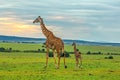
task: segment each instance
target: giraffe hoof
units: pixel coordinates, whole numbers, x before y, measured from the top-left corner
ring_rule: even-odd
[[[66,64],[65,67],[66,68],[67,68]]]

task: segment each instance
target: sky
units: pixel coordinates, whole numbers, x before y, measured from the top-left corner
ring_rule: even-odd
[[[120,0],[61,0],[63,1],[59,0],[4,0],[0,1],[0,35],[17,36],[27,37],[40,38],[45,38],[45,37],[42,33],[41,28],[39,23],[35,24],[33,24],[33,20],[34,20],[39,16],[40,16],[44,19],[44,23],[46,27],[54,33],[54,35],[63,39],[73,39],[90,41],[101,42],[119,42],[120,44]]]

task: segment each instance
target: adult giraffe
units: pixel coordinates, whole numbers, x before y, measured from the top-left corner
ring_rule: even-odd
[[[46,55],[46,62],[45,69],[47,67],[49,54],[49,49],[52,49],[54,57],[55,64],[57,69],[59,68],[60,64],[61,51],[64,55],[64,67],[67,68],[65,61],[64,47],[64,44],[62,40],[54,35],[53,32],[52,32],[46,28],[44,23],[43,18],[42,19],[39,15],[33,22],[33,23],[37,23],[40,22],[41,30],[42,28],[42,33],[45,35],[46,39],[46,44],[45,42],[46,48],[46,52],[47,50]],[[58,60],[58,64],[56,64],[55,52],[57,52]]]

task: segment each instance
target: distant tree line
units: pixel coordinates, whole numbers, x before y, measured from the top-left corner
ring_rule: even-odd
[[[111,55],[108,56],[103,58],[106,59],[113,59],[115,58]]]
[[[27,52],[25,53],[32,52],[37,52],[35,53],[39,52],[37,53],[41,52],[45,52],[45,49],[32,50],[22,50],[24,51],[16,50],[11,49],[13,48],[8,48],[0,47],[0,52]]]
[[[17,43],[37,43],[35,42],[29,41],[31,42],[23,41],[0,41],[0,42],[7,43],[12,43],[10,42]]]
[[[34,53],[46,53],[45,49],[43,48],[44,49],[31,50],[24,50],[22,51],[18,50],[14,50],[11,48],[7,48],[7,49],[3,47],[0,47],[0,52],[18,52],[31,53],[31,52]],[[70,57],[70,56],[69,52],[65,51],[65,55],[66,57]],[[49,52],[49,57],[53,57],[53,53],[51,52]],[[61,54],[61,57],[65,56]]]
[[[91,52],[89,51],[85,54],[92,55],[90,54],[95,55],[100,55],[104,53],[99,52]]]
[[[104,55],[102,54],[107,55],[120,55],[120,54],[116,53],[103,53],[99,51],[100,52],[91,52],[89,51],[85,54],[90,55]]]
[[[70,57],[70,53],[66,51],[65,50],[64,54],[60,53],[62,54],[59,56],[64,57],[65,54],[65,57]],[[53,52],[49,52],[49,57],[53,57],[53,55],[54,57]]]
[[[17,50],[13,50],[11,47],[9,48],[0,47],[0,52],[10,52],[8,53],[13,52],[18,52],[31,53],[46,53],[45,48],[46,47],[42,46],[42,49],[30,50],[22,50],[24,51]],[[103,53],[101,52],[91,52],[89,51],[85,54],[90,55],[103,55]],[[108,53],[105,55],[110,55],[110,56],[105,57],[105,59],[113,59],[113,57],[111,55],[116,55],[120,55],[120,54],[116,53]],[[63,55],[62,53],[61,56],[62,58],[65,54],[66,57],[70,57],[70,54],[74,54],[74,52],[69,52],[65,51]],[[53,52],[49,52],[49,57],[53,57]]]

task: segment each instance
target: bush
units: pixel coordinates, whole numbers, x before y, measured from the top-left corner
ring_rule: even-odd
[[[53,52],[49,52],[49,57],[53,57]]]
[[[42,52],[45,52],[45,49],[42,49]]]
[[[110,55],[110,53],[107,53],[107,55]]]
[[[39,51],[35,50],[25,50],[22,52],[29,52],[27,53],[31,52],[36,53]]]
[[[4,52],[5,50],[5,48],[1,47],[0,50],[0,52]]]
[[[101,55],[103,53],[99,52],[91,52],[89,51],[85,54],[91,55],[89,54],[97,55]]]
[[[19,50],[12,50],[12,52],[22,52]]]
[[[65,51],[65,57],[70,57],[70,54],[69,53]],[[53,57],[53,55],[54,57],[53,52],[49,52],[49,57]],[[61,54],[61,57],[64,57],[64,54]]]
[[[100,52],[98,52],[98,54],[103,54]]]
[[[42,50],[38,49],[38,53],[39,52]]]
[[[109,57],[105,57],[105,59],[113,59],[113,56],[107,56]]]
[[[66,52],[65,50],[64,54],[61,54],[61,57],[64,57],[65,54],[65,57],[70,57],[70,56],[69,52]]]
[[[70,57],[70,54],[69,53],[65,53],[65,57]]]
[[[91,54],[91,52],[89,51],[85,54]]]
[[[108,59],[113,59],[113,56],[109,56]]]
[[[8,52],[12,52],[12,48],[7,49],[9,50],[5,50]]]
[[[108,59],[108,57],[103,58],[106,59]]]
[[[74,54],[74,52],[69,52],[69,54]]]

